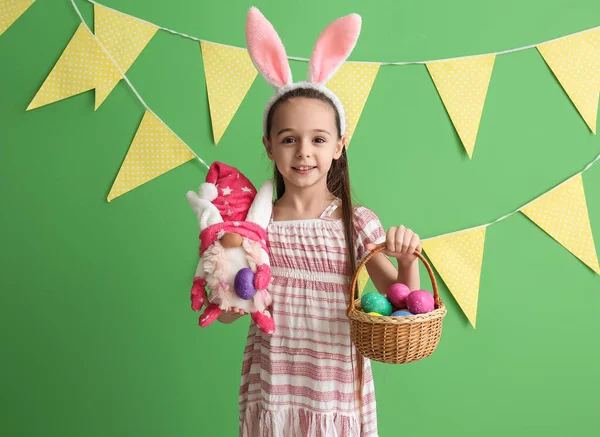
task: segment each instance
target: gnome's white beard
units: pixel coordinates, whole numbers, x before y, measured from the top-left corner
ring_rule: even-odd
[[[256,299],[245,300],[238,297],[234,289],[234,283],[237,273],[243,268],[249,268],[256,273],[256,265],[268,262],[268,255],[258,242],[243,237],[242,246],[234,248],[224,248],[218,240],[209,247],[202,255],[203,261],[202,268],[205,274],[207,285],[211,292],[208,298],[209,302],[219,301],[220,308],[226,311],[234,307],[249,312],[260,311],[264,310],[264,303]],[[259,292],[255,297],[259,298]]]

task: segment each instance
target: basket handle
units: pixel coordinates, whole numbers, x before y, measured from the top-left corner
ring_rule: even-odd
[[[354,307],[354,303],[357,295],[358,285],[358,279],[360,271],[362,270],[370,259],[377,254],[385,250],[387,246],[384,243],[379,245],[369,253],[355,271],[352,281],[351,290],[351,298],[347,313],[349,314]],[[419,251],[415,251],[414,254],[425,266],[429,275],[433,289],[435,308],[439,308],[441,303],[437,283],[432,269],[429,263],[423,255]]]

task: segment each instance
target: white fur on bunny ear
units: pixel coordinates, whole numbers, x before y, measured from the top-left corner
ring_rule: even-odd
[[[308,69],[307,81],[319,84],[324,84],[331,79],[353,50],[360,34],[362,18],[357,14],[351,14],[337,19],[328,25],[319,36],[310,59]]]
[[[284,46],[279,36],[272,25],[256,7],[251,7],[247,15],[246,28],[246,37],[248,49],[252,61],[258,71],[273,88],[277,89],[287,84],[292,83],[292,75]]]
[[[272,180],[266,180],[260,188],[251,205],[247,214],[246,221],[255,223],[265,229],[266,229],[270,220],[272,211],[274,186]]]
[[[186,195],[188,202],[198,218],[200,229],[203,230],[212,225],[223,222],[223,220],[217,208],[209,201],[203,198],[193,191],[189,191]]]

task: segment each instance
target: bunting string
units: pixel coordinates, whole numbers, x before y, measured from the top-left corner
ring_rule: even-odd
[[[600,160],[600,154],[599,154],[583,168],[583,170],[573,175],[546,192],[513,211],[504,215],[497,219],[491,222],[464,229],[442,234],[422,240],[431,239],[468,231],[483,227],[487,227],[504,220],[526,208],[528,206],[538,200],[542,197],[549,191],[573,179],[587,171],[597,162]]]
[[[538,43],[496,52],[489,52],[484,54],[468,55],[450,58],[428,60],[410,61],[383,62],[377,61],[352,61],[363,63],[376,63],[382,66],[396,65],[397,66],[426,64],[434,62],[439,62],[459,59],[473,56],[490,55],[503,55],[535,48],[540,45],[561,40],[570,36],[577,35],[596,29],[600,29],[599,25],[598,26],[564,36],[559,37]],[[159,29],[181,37],[199,42],[206,42],[234,48],[241,48],[236,46],[215,42],[203,39],[181,32],[161,26],[146,20],[141,20],[159,28]],[[309,58],[287,55],[288,59],[297,61],[308,62]],[[83,0],[90,3],[99,5],[123,14],[128,15],[122,12],[104,5],[94,0]]]
[[[95,89],[95,110],[108,97],[120,79],[124,80],[146,111],[107,198],[108,202],[194,158],[209,170],[209,165],[197,154],[153,112],[126,74],[130,67],[158,30],[198,42],[203,62],[214,144],[218,144],[258,73],[253,65],[246,48],[213,42],[160,26],[106,6],[94,0],[85,0],[94,5],[94,34],[87,25],[75,0],[70,0],[81,22],[68,45],[27,109],[35,109],[89,90]],[[543,42],[496,52],[435,60],[386,62],[347,61],[326,85],[339,96],[347,110],[348,128],[345,133],[349,144],[381,66],[425,65],[468,156],[471,160],[496,56],[536,48],[591,131],[595,134],[600,86],[600,26]],[[423,249],[473,327],[476,323],[480,279],[487,228],[520,212],[600,276],[600,269],[589,217],[582,175],[600,160],[599,153],[582,170],[520,207],[488,223],[423,239]],[[0,36],[36,0],[0,0]],[[362,290],[369,276],[362,271],[359,281]],[[309,58],[288,56],[289,60],[308,62]]]

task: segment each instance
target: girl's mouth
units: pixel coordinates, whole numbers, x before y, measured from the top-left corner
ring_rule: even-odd
[[[311,172],[312,170],[316,168],[317,167],[311,166],[302,166],[300,167],[292,167],[292,168],[296,173],[303,174],[307,174]]]

